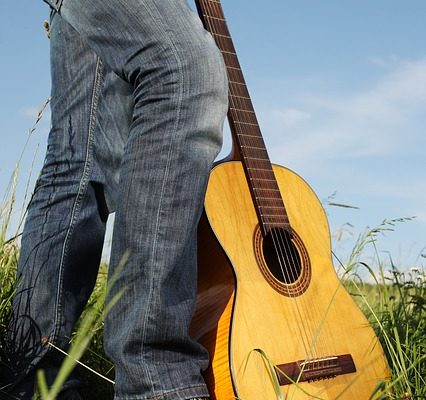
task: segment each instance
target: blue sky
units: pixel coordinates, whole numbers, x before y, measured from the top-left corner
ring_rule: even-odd
[[[399,1],[395,0],[292,0],[274,0],[259,2],[236,0],[222,0],[223,5],[272,161],[291,168],[305,178],[325,204],[337,253],[344,257],[361,231],[380,224],[383,219],[416,216],[415,220],[396,225],[396,230],[379,239],[378,248],[385,259],[390,252],[397,266],[403,269],[422,263],[420,256],[426,244],[426,135],[426,49],[424,45],[426,34],[426,2],[422,0]],[[49,13],[42,0],[1,1],[0,50],[0,83],[1,87],[0,128],[3,140],[0,149],[0,195],[2,199],[15,163],[19,158],[38,110],[50,94],[48,41],[41,25]],[[48,112],[31,137],[22,160],[17,205],[21,204],[29,170],[35,152],[34,175],[40,167],[49,125]],[[333,201],[359,207],[352,209],[328,206],[326,199],[334,194]],[[225,144],[224,155],[230,147]],[[343,237],[338,239],[343,226]]]

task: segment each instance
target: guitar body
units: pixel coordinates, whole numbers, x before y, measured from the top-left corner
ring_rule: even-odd
[[[369,399],[379,381],[389,379],[389,372],[381,346],[366,319],[339,281],[332,266],[329,228],[324,211],[314,192],[298,175],[283,167],[273,166],[281,197],[285,200],[288,218],[297,241],[296,245],[302,264],[294,282],[286,284],[268,274],[269,268],[262,245],[264,238],[260,233],[258,219],[242,164],[238,160],[218,164],[212,171],[205,201],[205,212],[199,225],[199,290],[197,307],[190,333],[210,351],[211,365],[205,376],[213,399],[270,400],[277,399],[267,362],[276,366],[287,365],[308,359],[327,361],[338,355],[349,355],[356,370],[335,376],[331,363],[318,377],[322,380],[280,384],[283,399]],[[292,379],[298,381],[299,374]]]
[[[271,164],[221,5],[219,0],[195,0],[200,17],[222,53],[228,75],[229,91],[228,119],[233,139],[233,149],[227,161],[218,164],[212,170],[207,190],[204,211],[198,230],[199,274],[197,306],[190,330],[191,335],[207,348],[212,362],[204,375],[212,398],[216,400],[332,399],[353,400],[375,399],[375,389],[380,382],[389,379],[389,372],[383,351],[368,321],[342,286],[333,268],[328,223],[323,209],[315,194],[301,178],[290,170]]]

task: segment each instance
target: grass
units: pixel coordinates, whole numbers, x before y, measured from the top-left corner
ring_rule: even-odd
[[[43,400],[53,400],[56,396],[65,380],[76,366],[81,372],[84,392],[90,393],[92,399],[112,399],[114,391],[113,386],[114,370],[112,362],[105,355],[103,349],[103,320],[104,315],[122,293],[118,293],[106,306],[105,299],[109,287],[113,284],[114,278],[107,284],[107,265],[102,264],[99,270],[98,277],[95,287],[70,341],[70,349],[54,384],[49,390],[45,387],[43,373],[38,378],[40,395]],[[17,266],[19,254],[19,246],[18,242],[24,213],[19,217],[18,227],[16,232],[8,236],[8,230],[15,207],[15,197],[18,168],[15,168],[8,188],[0,205],[0,373],[0,399],[4,390],[11,382],[6,381],[3,372],[7,370],[6,341],[8,325],[12,309],[12,298],[15,290]]]
[[[17,241],[17,235],[8,238],[7,233],[15,203],[15,193],[18,169],[16,167],[14,172],[7,191],[0,206],[0,367],[2,371],[6,370],[5,359],[5,341],[7,333],[7,326],[11,310],[11,302],[15,286],[16,267],[19,253],[19,249]],[[0,391],[3,383],[0,378]]]
[[[39,371],[37,381],[40,395],[43,400],[54,400],[60,391],[63,384],[76,366],[83,367],[86,374],[82,373],[83,379],[83,391],[90,394],[93,399],[105,399],[113,397],[113,377],[107,377],[113,373],[113,364],[104,356],[102,347],[103,339],[103,325],[104,315],[111,309],[122,293],[118,292],[105,306],[105,299],[110,288],[114,282],[114,277],[107,282],[106,277],[106,266],[103,265],[100,272],[96,286],[88,303],[78,323],[70,342],[70,348],[62,364],[54,383],[51,388],[47,387],[44,376],[43,371]],[[63,351],[52,344],[48,342],[46,344],[53,347],[54,351]],[[124,259],[118,269],[119,270],[125,262]]]
[[[342,278],[347,288],[366,315],[374,328],[385,351],[392,375],[385,399],[426,399],[426,273],[422,266],[413,266],[409,271],[400,272],[390,256],[386,269],[383,261],[378,255],[376,246],[378,234],[387,231],[392,231],[396,223],[408,221],[407,219],[385,220],[377,227],[366,232],[357,242],[345,267],[345,272]],[[367,246],[371,246],[376,254],[374,271],[370,265],[362,261],[363,254]],[[359,275],[360,270],[367,271],[369,279],[360,280]],[[421,255],[421,259],[425,259],[426,255]]]
[[[381,225],[362,236],[356,243],[347,263],[342,278],[345,285],[368,317],[384,348],[392,373],[391,381],[380,398],[393,399],[426,399],[426,321],[425,317],[426,305],[426,276],[422,268],[416,265],[407,272],[400,272],[390,258],[390,269],[386,270],[382,261],[377,256],[375,269],[363,261],[363,254],[367,246],[375,247],[378,233],[386,231],[398,221],[384,221]],[[84,387],[93,399],[113,397],[113,365],[105,356],[103,350],[103,330],[104,300],[107,289],[106,276],[106,265],[101,265],[97,284],[77,327],[71,342],[70,352],[54,386],[49,391],[43,383],[43,376],[39,375],[39,388],[43,400],[53,400],[61,385],[76,364],[75,360],[79,359],[86,367],[77,366],[82,371]],[[14,289],[16,268],[19,251],[16,234],[7,240],[6,234],[14,204],[14,184],[11,184],[12,192],[6,199],[1,207],[0,258],[0,358],[4,361],[4,350],[7,325],[11,309],[11,299]],[[368,271],[370,279],[359,279],[360,270]]]

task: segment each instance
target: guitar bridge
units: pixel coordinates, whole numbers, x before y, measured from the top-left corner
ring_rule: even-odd
[[[301,360],[276,366],[276,372],[280,385],[288,385],[297,382],[313,381],[332,378],[341,375],[356,372],[356,368],[353,360],[351,354],[343,354],[345,355],[331,356],[306,360]]]

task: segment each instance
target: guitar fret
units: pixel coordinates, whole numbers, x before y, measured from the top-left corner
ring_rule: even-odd
[[[265,150],[264,147],[249,146],[245,145],[242,145],[239,147],[244,148],[252,149],[261,150]]]
[[[225,59],[225,64],[227,69],[228,79],[228,80],[232,82],[240,82],[245,84],[244,76],[243,75],[239,65],[236,60]],[[229,54],[228,57],[230,57]]]
[[[242,96],[236,97],[231,94],[229,97],[229,101],[231,105],[233,108],[237,108],[249,111],[253,111],[253,107],[251,102],[250,99],[245,98]]]
[[[265,217],[269,218],[282,220],[283,219],[287,220],[287,217],[284,213],[283,215],[265,214],[261,213],[260,215],[263,217]]]
[[[246,125],[256,126],[258,129],[258,125],[257,120],[255,114],[248,111],[247,110],[239,109],[238,111],[234,110],[230,111],[230,112],[232,116],[240,118],[244,120]],[[262,139],[261,135],[260,134],[256,137],[260,140]],[[257,133],[255,132],[249,132],[247,133],[253,134]],[[245,141],[250,140],[248,136]],[[253,128],[250,129],[253,130]],[[263,139],[262,142],[263,144]]]
[[[277,228],[279,227],[281,228],[288,229],[290,226],[288,219],[283,216],[283,220],[276,222],[278,221],[273,222],[265,221],[263,221],[265,229],[267,229],[267,231],[269,231],[273,228]]]
[[[231,84],[229,87],[229,96],[231,100],[233,95],[238,96],[243,100],[250,104],[250,105],[252,109],[252,105],[247,88],[245,85],[241,85]]]
[[[249,158],[251,159],[247,159],[248,164],[246,165],[251,167],[270,168],[271,166],[271,164],[269,158],[266,160],[260,161],[262,160],[257,160],[252,157]],[[267,155],[267,152],[265,148],[265,153],[263,154]]]
[[[262,214],[265,215],[281,216],[284,211],[285,214],[285,210],[284,205],[276,206],[269,206],[262,205],[260,208]]]
[[[239,85],[230,83],[229,86],[229,93],[231,96],[234,95],[242,97],[247,97],[247,101],[249,102],[250,101],[251,102],[247,88],[245,85]]]
[[[236,53],[234,52],[226,51],[222,50],[222,52],[228,54],[237,56],[236,55]]]
[[[233,48],[231,43],[221,40],[217,40],[216,43],[218,47],[222,52],[223,53],[227,53],[229,57],[231,54],[231,56],[235,54],[235,49]],[[225,64],[229,69],[229,67],[233,67],[238,69],[242,72],[238,65],[237,64],[237,59],[233,59],[235,60],[227,60],[230,61],[229,63],[225,62]]]
[[[230,107],[229,109],[235,111],[242,112],[251,113],[249,114],[254,114],[256,113],[252,110],[239,109],[239,108]]]
[[[241,100],[239,101],[231,98],[229,99],[232,109],[230,107],[229,111],[235,120],[244,122],[247,124],[252,123],[250,124],[258,126],[257,120],[250,103],[247,101]]]
[[[277,197],[275,194],[263,193],[261,194],[263,195],[258,195],[255,197],[263,201],[269,201],[269,202],[274,204],[275,205],[280,205],[282,204],[282,200],[280,196]],[[269,191],[270,190],[272,191],[273,189],[265,189]]]
[[[285,216],[285,211],[284,207],[279,207],[275,208],[270,208],[266,209],[263,211],[261,211],[261,215],[264,216],[274,218],[272,217],[282,218],[284,214]],[[268,207],[261,207],[261,209],[266,208]]]
[[[247,170],[260,171],[274,172],[271,170],[273,169],[257,168],[253,168],[247,167]]]
[[[227,52],[233,54],[235,54],[235,49],[233,45],[231,40],[227,39],[226,35],[216,34],[218,33],[213,33],[217,45],[222,51]],[[238,60],[233,60],[236,61]]]
[[[250,157],[250,160],[252,160],[265,161],[270,162],[269,158],[264,158],[254,157]]]
[[[241,143],[240,142],[240,147],[243,152],[243,156],[245,156],[246,161],[249,162],[251,158],[251,155],[263,156],[267,157],[268,155],[266,149],[262,148],[253,148],[249,146],[245,146]],[[248,166],[249,164],[245,165]]]
[[[273,169],[268,159],[268,163],[264,162],[260,163],[260,162],[249,163],[247,166],[247,169],[252,170],[261,170],[273,172]]]
[[[245,87],[246,87],[246,84],[244,83],[230,80],[229,83],[233,84],[242,85]]]
[[[241,68],[239,67],[227,66],[228,69],[231,69],[241,72]]]
[[[250,135],[242,133],[237,133],[236,135],[239,137],[245,138],[243,137],[254,138],[260,138],[261,140],[261,136],[259,135]]]
[[[266,150],[265,147],[263,139],[261,136],[262,135],[260,135],[253,137],[254,136],[245,137],[241,137],[241,144],[244,145],[252,146],[261,148],[265,150]]]
[[[222,22],[226,22],[225,19],[218,17],[213,16],[205,14],[203,14],[204,17],[215,20],[218,20]]]
[[[250,98],[245,97],[243,92],[242,95],[234,96],[231,88],[229,95],[229,101],[231,105],[237,108],[242,108],[248,110],[254,110]]]
[[[260,147],[265,150],[265,145],[262,137],[259,133],[259,135],[252,136],[254,135],[248,136],[247,134],[246,137],[240,137],[240,140],[241,144],[246,145],[252,146],[252,145],[256,147]],[[250,114],[247,116],[252,117],[254,116]]]
[[[266,188],[254,188],[255,191],[269,191],[280,192],[279,189],[271,188],[272,189]],[[267,198],[265,197],[257,196],[259,197],[255,197],[258,198]]]
[[[224,58],[225,64],[226,66],[230,66],[239,67],[239,62],[235,52],[226,52],[222,51],[222,54]],[[220,44],[217,40],[216,43],[218,46],[218,48]],[[241,73],[243,72],[241,71],[240,71]]]
[[[260,209],[265,209],[266,212],[266,209],[272,210],[272,212],[274,215],[278,215],[277,214],[276,210],[277,211],[283,210],[284,207],[282,203],[280,204],[264,204],[260,206]]]
[[[263,204],[260,208],[262,211],[263,209],[262,214],[265,215],[278,216],[282,216],[285,211],[284,207],[283,205],[279,206],[264,206]]]
[[[230,98],[229,101],[232,102],[231,107],[229,110],[232,111],[234,116],[237,117],[241,117],[242,121],[249,123],[247,122],[254,121],[257,126],[257,120],[255,116],[255,114],[252,107],[251,108],[251,103],[246,100],[242,99],[236,99]],[[250,117],[250,120],[245,120],[245,117]],[[236,118],[239,123],[241,118]]]
[[[284,205],[282,204],[278,204],[280,205],[261,205],[260,208],[263,212],[267,212],[272,214],[273,215],[277,215],[284,210]]]
[[[231,125],[232,128],[232,126],[236,129],[233,129],[237,132],[247,132],[251,134],[259,134],[260,137],[260,130],[258,125],[249,125],[237,124],[235,125]],[[238,142],[241,146],[241,144],[245,144],[240,141]]]
[[[212,32],[212,35],[216,37],[221,38],[231,39],[232,38],[228,35],[220,34],[221,33]]]
[[[236,117],[241,117],[239,118],[244,119],[249,118],[244,122],[248,123],[253,120],[252,124],[258,125],[255,113],[255,112],[248,106],[252,104],[235,104],[236,105],[232,104],[233,105],[229,108],[229,112],[233,112],[231,113]],[[236,101],[232,103],[237,103]]]
[[[257,171],[263,171],[268,173],[273,174],[273,173],[273,171],[266,169],[261,170],[257,169]],[[269,188],[265,188],[262,190],[269,190]],[[248,168],[249,171],[252,171],[252,169]],[[275,179],[275,176],[273,175],[274,177]],[[279,191],[278,189],[277,191]]]
[[[239,124],[251,126],[255,126],[258,127],[258,124],[251,123],[240,121],[234,121],[235,124]]]
[[[256,181],[269,182],[275,182],[275,179],[262,178],[254,177],[252,177],[248,178],[252,181]]]
[[[260,186],[267,190],[268,192],[274,190],[272,189],[277,188],[275,181],[267,180],[259,180],[257,184],[255,185]],[[253,188],[256,192],[257,187],[254,187]],[[267,193],[266,192],[266,196],[269,196],[269,194]],[[277,199],[279,198],[277,197],[273,197]]]
[[[276,199],[270,197],[262,196],[256,196],[256,199],[260,199],[273,200],[277,200],[279,199],[277,197]],[[267,191],[271,190],[272,191],[276,190],[278,192],[280,191],[277,189],[272,189],[260,188],[256,188],[256,190],[269,190]],[[282,199],[280,197],[279,201],[280,200]]]
[[[250,97],[245,96],[241,96],[232,94],[230,96],[233,98],[248,100],[251,100]]]
[[[229,96],[231,101],[234,97],[236,100],[240,99],[246,102],[251,105],[250,106],[251,110],[253,108],[252,105],[251,100],[248,94],[248,92],[246,86],[240,85],[238,85],[238,86],[234,84],[234,86],[229,86]]]

